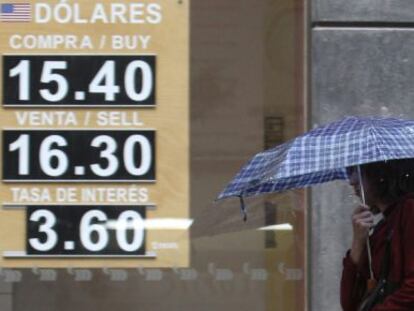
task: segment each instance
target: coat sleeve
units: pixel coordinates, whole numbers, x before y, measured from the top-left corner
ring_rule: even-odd
[[[403,275],[402,283],[399,289],[392,294],[386,297],[383,303],[375,306],[371,311],[410,311],[414,310],[414,200],[409,198],[403,206],[403,210],[401,220],[401,247],[403,262],[402,270],[403,272],[402,277]]]
[[[343,268],[340,287],[340,297],[341,305],[344,311],[356,311],[359,304],[362,298],[366,282],[359,272],[360,268],[353,262],[350,256],[350,252],[349,250],[343,260]]]

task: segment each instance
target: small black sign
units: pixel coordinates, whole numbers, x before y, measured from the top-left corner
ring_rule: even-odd
[[[156,74],[156,57],[152,55],[138,56],[134,55],[126,56],[100,55],[96,56],[88,55],[39,55],[32,56],[24,55],[8,55],[3,57],[3,105],[8,106],[93,106],[121,106],[146,107],[155,106]]]
[[[3,135],[3,180],[12,182],[41,181],[134,181],[150,182],[155,181],[155,130],[4,130]]]
[[[146,249],[145,245],[146,237],[145,223],[146,213],[146,206],[99,206],[95,207],[89,206],[27,206],[26,233],[26,254],[31,255],[145,255]]]

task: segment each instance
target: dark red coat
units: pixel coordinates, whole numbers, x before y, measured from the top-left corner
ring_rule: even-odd
[[[371,311],[414,311],[414,195],[407,195],[397,203],[387,208],[384,214],[385,218],[375,229],[370,238],[372,252],[373,270],[376,280],[380,272],[382,260],[385,251],[386,237],[392,227],[393,233],[391,243],[391,262],[389,280],[401,284],[400,288],[387,297],[383,303],[375,306]],[[362,293],[361,288],[363,288],[369,276],[366,251],[365,256],[361,259],[361,263],[357,267],[352,261],[348,252],[343,261],[343,270],[341,282],[341,304],[344,311],[356,311],[357,307],[361,300]]]

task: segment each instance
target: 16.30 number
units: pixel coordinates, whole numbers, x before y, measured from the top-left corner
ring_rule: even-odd
[[[41,131],[30,130],[26,131],[3,131],[4,141],[3,158],[5,163],[2,176],[6,180],[26,180],[30,179],[37,180],[69,179],[82,180],[132,180],[154,180],[154,166],[155,138],[154,131],[73,131],[69,130],[61,131]]]
[[[68,143],[64,136],[56,135],[50,135],[41,142],[39,153],[40,166],[43,172],[48,176],[57,177],[66,173],[69,167],[69,162],[68,155],[57,147],[67,147]],[[148,172],[151,164],[151,147],[147,138],[141,135],[131,135],[126,140],[123,147],[123,163],[128,173],[134,176],[141,176]],[[100,158],[106,160],[106,165],[96,163],[88,165],[94,175],[101,177],[107,177],[113,175],[117,170],[119,166],[119,160],[114,154],[118,147],[116,141],[111,136],[105,135],[100,135],[92,139],[91,146],[98,148],[103,146],[104,148],[100,153]],[[30,143],[30,136],[27,134],[21,134],[18,139],[9,145],[9,151],[17,151],[19,160],[18,167],[18,171],[19,175],[29,175],[30,165],[29,149]],[[133,159],[135,158],[134,147],[138,143],[141,151],[141,162],[139,166],[135,164]]]

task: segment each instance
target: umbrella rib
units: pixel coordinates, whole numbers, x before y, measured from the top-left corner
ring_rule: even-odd
[[[386,155],[382,149],[383,148],[383,144],[381,140],[380,135],[378,135],[377,131],[374,126],[371,125],[369,131],[373,134],[373,138],[375,146],[375,149],[378,150],[380,160],[381,158],[385,159],[386,157]]]

